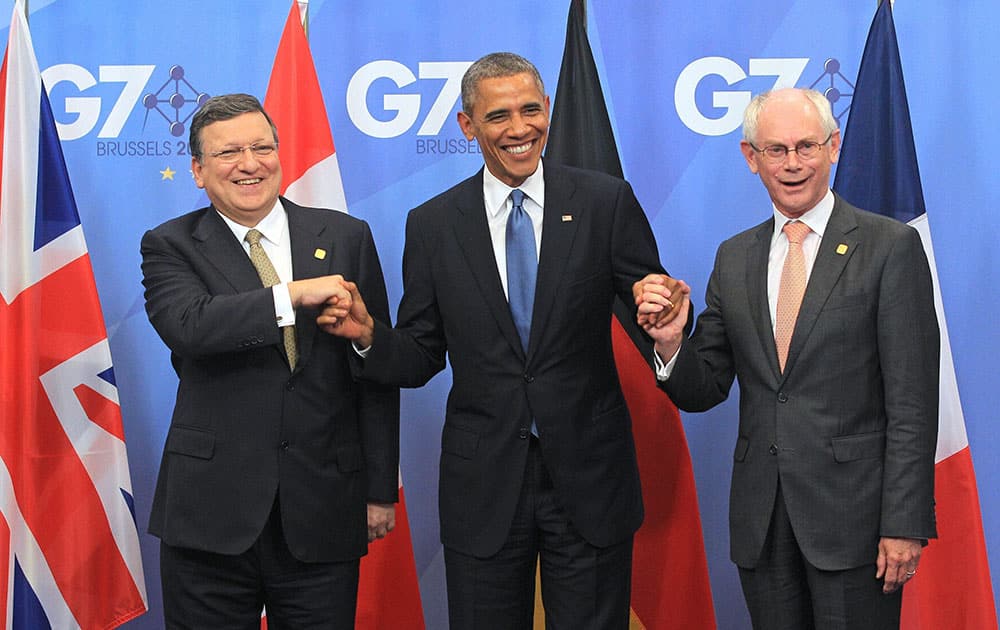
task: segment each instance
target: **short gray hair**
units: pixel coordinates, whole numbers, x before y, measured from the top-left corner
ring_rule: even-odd
[[[213,123],[232,119],[244,114],[258,112],[263,114],[271,129],[276,144],[278,140],[278,134],[274,123],[257,98],[248,94],[237,93],[216,96],[208,99],[197,110],[192,119],[189,135],[189,153],[200,162],[203,155],[200,135],[203,128]]]
[[[524,73],[530,74],[534,79],[540,92],[544,95],[545,91],[542,79],[536,67],[528,60],[516,54],[508,52],[495,52],[486,55],[474,62],[466,71],[462,78],[461,87],[462,108],[465,113],[471,116],[479,82],[485,79],[507,77]]]
[[[757,127],[760,114],[772,96],[783,90],[770,90],[757,95],[749,104],[744,112],[743,131],[743,139],[752,144],[757,143]],[[801,88],[788,88],[803,94],[815,107],[819,115],[822,128],[825,133],[831,134],[838,129],[838,124],[833,115],[830,102],[825,95],[813,89]]]

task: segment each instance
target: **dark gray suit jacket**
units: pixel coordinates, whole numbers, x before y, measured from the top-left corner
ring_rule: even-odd
[[[938,408],[939,338],[929,266],[916,230],[896,221],[856,209],[837,197],[810,277],[791,342],[785,373],[780,372],[767,301],[767,266],[773,218],[722,243],[706,293],[706,307],[691,338],[682,344],[674,369],[664,388],[680,409],[702,411],[726,399],[735,375],[740,389],[739,433],[734,455],[730,507],[731,558],[741,567],[754,568],[767,533],[779,481],[798,543],[809,562],[822,570],[839,570],[874,563],[880,536],[934,538],[934,462]]]
[[[364,377],[410,387],[419,387],[444,367],[446,354],[454,374],[442,436],[439,503],[442,542],[450,548],[482,558],[499,550],[509,531],[522,482],[532,418],[537,424],[543,457],[563,509],[583,537],[598,547],[625,541],[641,525],[643,511],[631,422],[618,379],[611,343],[612,302],[616,295],[633,305],[631,284],[648,273],[662,273],[651,228],[629,185],[621,179],[546,162],[544,219],[531,333],[527,354],[523,350],[501,284],[487,225],[482,171],[412,211],[407,221],[404,260],[404,291],[395,330],[377,322],[373,346],[364,364]]]
[[[141,245],[147,314],[169,349],[179,381],[176,403],[163,454],[150,520],[149,531],[170,545],[233,555],[248,549],[260,533],[278,495],[285,537],[293,555],[304,561],[341,561],[361,557],[367,550],[367,502],[394,502],[398,492],[398,389],[353,381],[349,360],[354,353],[349,342],[318,330],[315,309],[299,309],[295,317],[299,363],[290,373],[275,316],[271,289],[264,288],[246,253],[214,209],[207,207],[175,219],[145,233]],[[282,198],[288,219],[295,280],[338,273],[357,282],[375,316],[388,317],[388,303],[376,250],[367,224],[340,212],[300,207]]]

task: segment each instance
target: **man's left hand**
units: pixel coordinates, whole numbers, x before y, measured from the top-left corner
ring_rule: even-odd
[[[877,579],[884,578],[883,593],[892,593],[901,587],[916,574],[917,568],[922,550],[922,542],[918,539],[881,537],[880,541],[877,562]]]
[[[376,539],[383,538],[395,528],[395,508],[394,504],[384,504],[368,503],[367,508],[368,532],[368,539],[370,543]]]

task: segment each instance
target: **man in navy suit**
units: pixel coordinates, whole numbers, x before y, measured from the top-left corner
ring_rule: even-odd
[[[653,234],[632,189],[624,180],[540,160],[548,131],[549,99],[533,64],[511,53],[494,53],[474,62],[463,77],[459,125],[466,138],[478,140],[486,168],[409,213],[403,264],[404,289],[395,330],[363,309],[364,290],[354,292],[351,317],[320,317],[329,330],[353,339],[365,358],[359,361],[361,378],[381,383],[420,387],[450,361],[453,378],[441,441],[439,509],[452,630],[495,628],[507,630],[532,627],[536,565],[540,562],[542,594],[548,628],[628,628],[633,534],[642,522],[643,510],[631,423],[617,376],[610,335],[613,300],[617,295],[632,305],[634,282],[662,271]]]
[[[875,630],[899,628],[902,586],[916,573],[923,544],[935,536],[934,469],[938,405],[939,336],[930,271],[917,231],[899,222],[855,208],[829,190],[830,169],[839,156],[840,133],[826,97],[812,90],[785,89],[756,96],[746,111],[741,149],[751,171],[759,176],[773,202],[773,214],[764,222],[721,244],[706,293],[706,306],[690,339],[675,322],[660,326],[648,321],[665,305],[687,317],[689,299],[674,300],[655,283],[644,285],[640,315],[656,342],[662,386],[681,410],[705,411],[727,397],[735,376],[740,386],[739,434],[734,451],[730,513],[731,556],[737,567],[755,630]],[[786,303],[796,272],[802,272],[799,299]],[[784,317],[785,304],[791,304],[798,316]]]
[[[347,276],[363,289],[375,316],[388,318],[388,304],[377,254],[368,225],[341,212],[301,207],[279,196],[282,175],[276,129],[256,98],[238,93],[209,99],[195,114],[189,135],[195,183],[205,190],[212,205],[167,222],[145,234],[141,245],[147,314],[168,348],[179,380],[176,403],[161,462],[149,528],[161,541],[161,575],[167,628],[259,628],[263,605],[271,628],[354,628],[359,562],[370,541],[392,529],[398,489],[398,389],[369,383],[355,383],[351,375],[349,342],[321,331],[315,321],[323,305],[350,298],[341,281]]]

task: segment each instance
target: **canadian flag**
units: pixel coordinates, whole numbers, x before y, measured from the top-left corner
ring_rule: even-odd
[[[292,2],[273,66],[264,105],[280,132],[281,161],[284,180],[282,194],[302,205],[348,212],[336,151],[311,53],[303,25],[304,13],[297,2]],[[356,627],[360,629],[387,628],[406,630],[425,628],[402,483],[400,478],[399,499],[395,514],[396,526],[391,535],[370,544],[368,555],[361,561]]]

